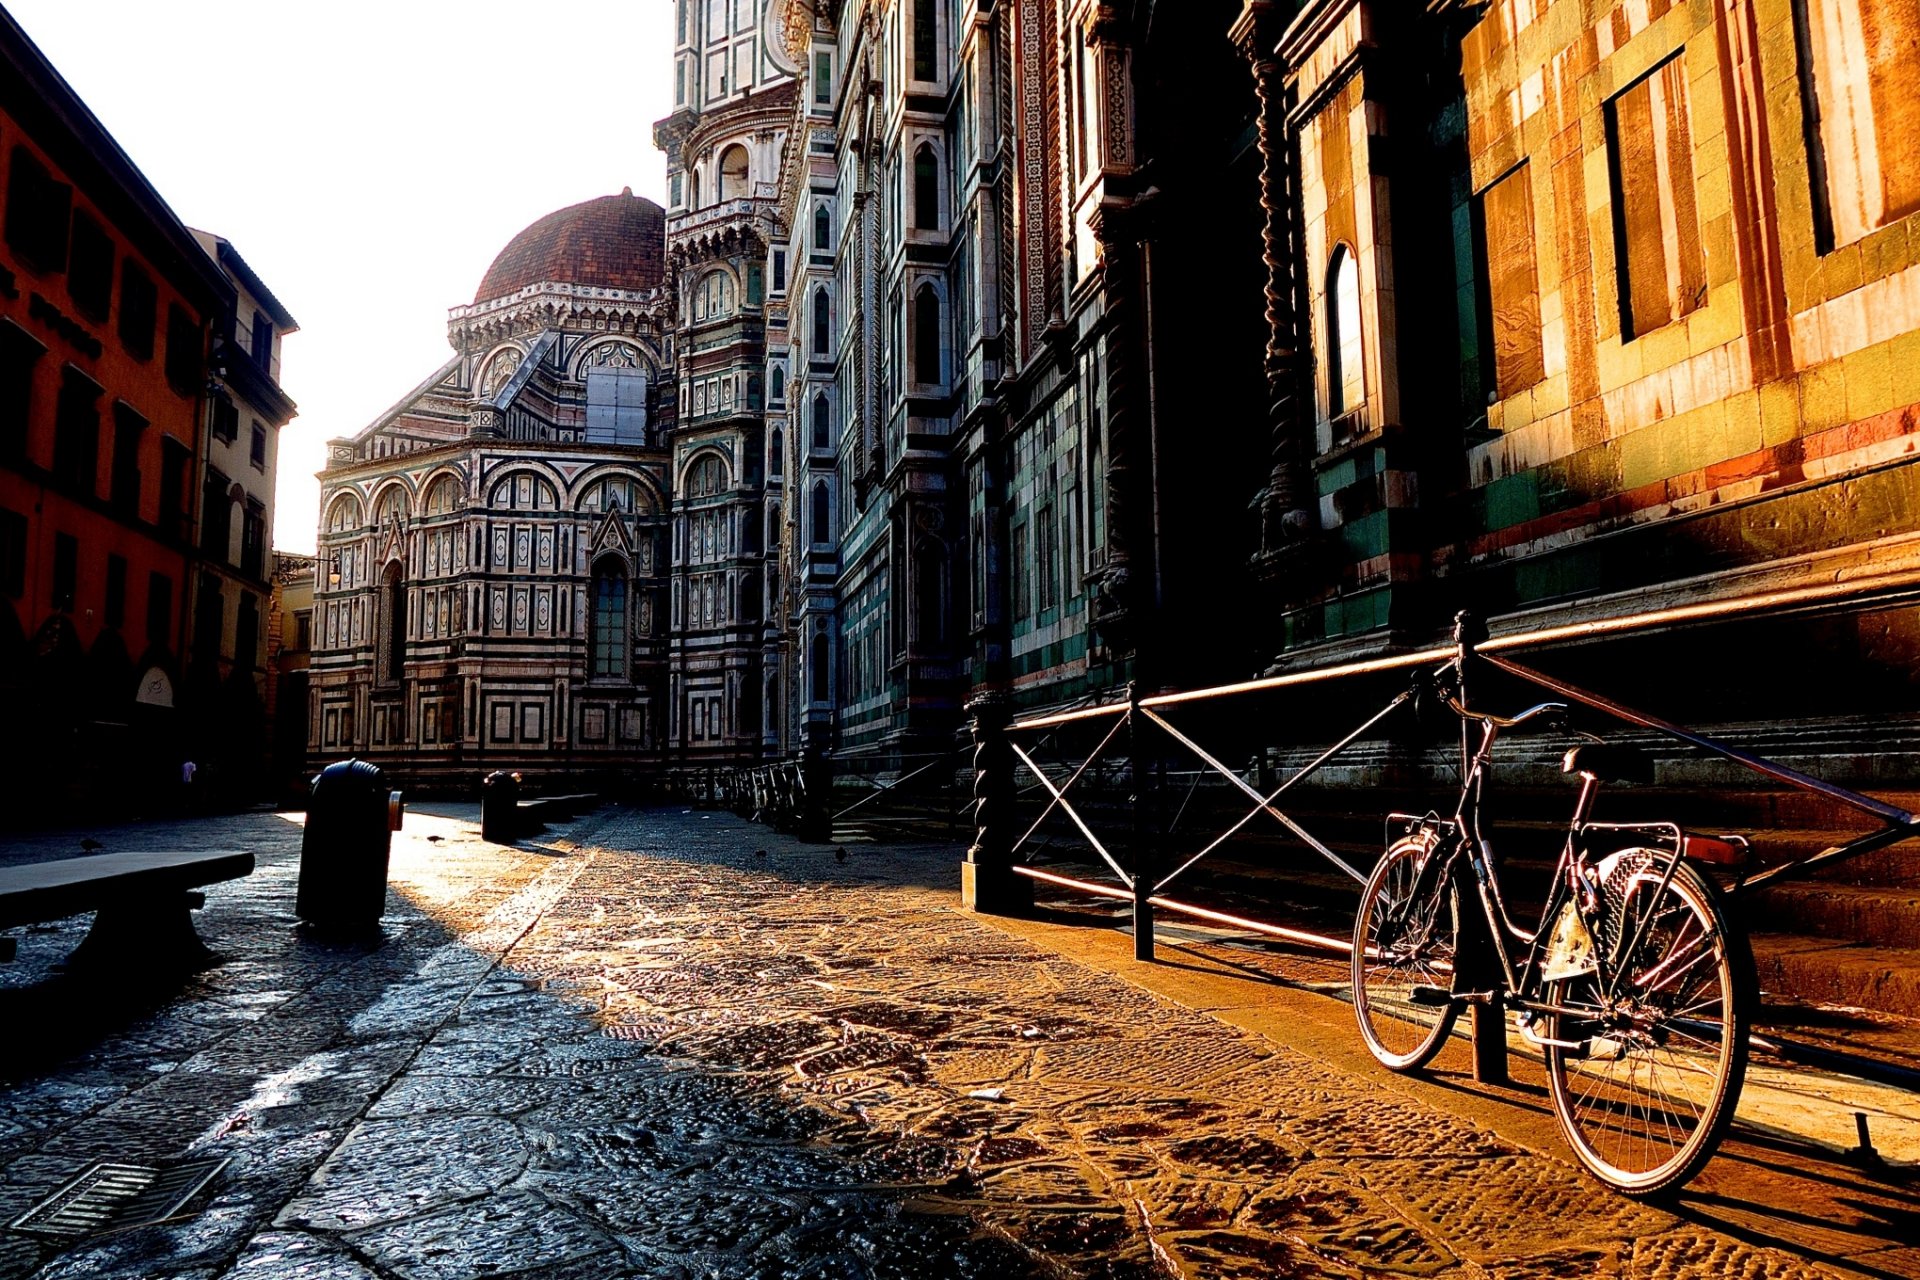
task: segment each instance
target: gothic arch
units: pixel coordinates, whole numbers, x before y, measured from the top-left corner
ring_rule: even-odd
[[[723,492],[732,487],[734,478],[731,459],[720,449],[709,446],[698,449],[689,456],[680,473],[678,489],[683,498],[689,496],[696,469],[709,460],[716,461],[720,467],[721,483],[719,491]]]
[[[476,367],[474,389],[480,398],[493,398],[518,370],[524,361],[527,353],[519,344],[508,342],[490,351]]]
[[[422,513],[427,516],[448,514],[459,509],[463,505],[466,493],[466,477],[458,468],[443,466],[429,472],[420,484],[420,491],[424,496],[422,504]],[[444,507],[439,507],[444,495],[450,488],[452,503]]]
[[[322,532],[326,534],[341,534],[355,532],[364,527],[366,509],[356,491],[348,489],[336,493],[326,506],[326,514],[323,520]]]
[[[644,516],[659,516],[666,511],[668,504],[665,496],[655,478],[643,469],[620,463],[606,463],[591,467],[577,477],[567,492],[567,505],[570,510],[579,511],[581,503],[592,486],[603,479],[617,477],[631,480],[646,496],[650,509],[644,512],[630,512]]]
[[[384,509],[397,500],[400,515],[411,518],[413,512],[416,494],[411,478],[404,476],[391,476],[380,481],[372,492],[369,508],[376,523],[383,517]]]
[[[604,365],[642,369],[650,376],[656,372],[658,360],[641,342],[623,337],[595,338],[582,343],[571,359],[568,375],[569,381],[584,382],[589,368]],[[623,354],[616,356],[610,354],[614,349]]]

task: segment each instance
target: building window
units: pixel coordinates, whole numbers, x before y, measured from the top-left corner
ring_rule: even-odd
[[[264,471],[267,465],[268,443],[268,435],[266,427],[257,419],[251,423],[251,438],[249,458],[251,465],[257,470]]]
[[[224,603],[219,579],[209,574],[201,574],[197,583],[192,644],[192,659],[198,665],[209,668],[217,665],[224,622]]]
[[[243,518],[241,565],[242,572],[256,580],[264,579],[265,574],[266,531],[263,505],[249,499]]]
[[[750,306],[758,306],[763,303],[765,294],[765,270],[762,264],[756,262],[746,265],[746,304]]]
[[[21,513],[0,507],[0,595],[17,600],[24,595],[28,529],[26,516]]]
[[[121,297],[117,327],[122,344],[128,353],[141,360],[148,360],[153,356],[157,318],[157,290],[151,278],[142,267],[131,258],[125,258],[121,267]]]
[[[780,478],[784,472],[784,433],[780,427],[776,426],[772,429],[768,449],[768,472],[771,477]]]
[[[312,619],[311,610],[301,610],[294,614],[295,629],[291,652],[304,653],[311,650]]]
[[[234,402],[224,395],[215,395],[210,402],[210,418],[209,433],[215,439],[231,444],[237,438],[239,414]]]
[[[1478,213],[1484,248],[1491,328],[1482,337],[1491,341],[1493,388],[1502,399],[1541,382],[1545,375],[1539,301],[1530,167],[1523,164],[1493,184],[1481,195]]]
[[[772,367],[771,378],[771,388],[770,403],[777,406],[784,403],[786,383],[784,368],[778,364]]]
[[[100,425],[97,403],[103,389],[70,365],[64,371],[56,409],[53,472],[57,481],[71,490],[92,497],[96,491]]]
[[[25,146],[15,145],[11,154],[3,236],[25,265],[39,273],[57,272],[67,267],[72,186],[56,179]]]
[[[1675,56],[1606,104],[1605,123],[1611,163],[1616,274],[1623,340],[1651,332],[1697,309],[1706,301],[1707,279],[1696,208],[1690,123],[1684,58]]]
[[[832,58],[830,53],[825,51],[815,51],[813,59],[813,100],[818,105],[830,105],[832,100]]]
[[[263,372],[270,372],[275,329],[271,318],[263,312],[256,310],[253,317],[251,333],[250,352],[254,364]]]
[[[50,605],[54,610],[69,611],[74,610],[77,588],[78,542],[74,535],[56,533],[54,539],[54,550],[51,582]]]
[[[199,393],[204,373],[204,352],[201,328],[191,314],[178,304],[169,304],[167,320],[167,347],[165,359],[165,372],[168,383],[178,394],[191,398]]]
[[[751,194],[749,184],[749,160],[747,150],[742,146],[736,144],[727,148],[720,157],[718,199],[722,202],[747,198]]]
[[[1023,521],[1013,525],[1011,529],[1011,545],[1010,566],[1012,579],[1011,588],[1013,613],[1015,620],[1026,620],[1032,613],[1030,593],[1031,570],[1028,561],[1029,527],[1027,522]]]
[[[785,249],[775,249],[772,253],[772,291],[776,294],[784,293],[787,286],[787,257]]]
[[[915,153],[913,166],[914,182],[914,227],[921,230],[937,230],[940,224],[939,213],[939,189],[936,160],[931,144],[922,144]]]
[[[227,562],[229,557],[231,518],[233,503],[228,479],[216,470],[209,468],[203,487],[203,503],[201,533],[201,548],[203,553],[221,563]]]
[[[626,675],[628,620],[627,608],[628,582],[624,568],[618,561],[608,558],[596,563],[591,584],[590,673],[595,678],[624,679]]]
[[[831,252],[831,216],[825,204],[816,207],[813,222],[813,253],[825,255]]]
[[[718,318],[731,314],[734,308],[733,297],[733,284],[731,276],[725,270],[715,270],[702,277],[695,291],[694,302],[694,321],[702,321]]]
[[[112,241],[96,221],[86,213],[76,210],[73,215],[68,280],[68,291],[78,311],[96,322],[105,322],[110,310],[115,255]]]
[[[106,567],[103,623],[107,628],[119,629],[124,625],[128,563],[124,557],[109,552],[106,561]]]
[[[1358,407],[1365,399],[1361,311],[1357,265],[1350,247],[1343,244],[1336,247],[1329,269],[1326,295],[1329,417],[1337,417]]]
[[[114,433],[110,495],[113,505],[125,515],[137,516],[141,489],[140,446],[148,422],[124,403],[116,403],[113,408]]]
[[[913,10],[912,42],[913,78],[919,81],[933,81],[936,77],[936,18],[934,0],[912,0]]]
[[[923,284],[916,293],[914,305],[914,379],[921,384],[936,384],[942,381],[942,367],[941,318],[939,301],[933,286]]]
[[[384,683],[398,683],[403,676],[407,638],[407,593],[402,566],[397,560],[389,563],[383,574],[380,596],[381,640],[378,646],[379,668],[376,676]]]
[[[831,331],[831,304],[826,289],[824,285],[815,287],[812,309],[812,356],[817,359],[825,359],[829,354]]]
[[[188,469],[192,454],[187,446],[169,436],[161,441],[161,480],[157,517],[161,535],[171,539],[182,539],[186,537]]]
[[[1818,248],[1823,252],[1852,242],[1920,208],[1920,85],[1913,73],[1913,57],[1920,34],[1920,14],[1908,0],[1796,0],[1794,15],[1799,34],[1803,111],[1807,120]]]
[[[172,624],[172,580],[164,573],[150,572],[146,605],[146,644],[150,649],[161,650],[167,648]]]
[[[829,680],[830,642],[824,634],[816,634],[812,642],[810,655],[809,692],[811,701],[815,703],[827,703],[830,690]]]
[[[816,393],[812,403],[811,422],[811,449],[818,451],[828,450],[831,446],[831,429],[830,406],[824,391]]]
[[[710,452],[704,454],[690,466],[687,473],[686,492],[688,497],[709,497],[724,493],[729,488],[726,462],[718,455]]]
[[[0,459],[20,459],[26,456],[32,396],[32,382],[38,360],[46,348],[14,324],[0,321]]]
[[[811,509],[810,538],[815,545],[823,545],[831,542],[829,491],[825,480],[817,480],[813,487],[811,497]]]

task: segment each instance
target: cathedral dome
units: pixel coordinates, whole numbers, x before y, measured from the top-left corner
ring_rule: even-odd
[[[633,195],[630,188],[617,195],[600,197],[556,211],[532,223],[512,239],[491,264],[473,299],[477,303],[509,295],[527,286],[545,281],[646,292],[661,285],[664,278],[665,213],[655,202]]]

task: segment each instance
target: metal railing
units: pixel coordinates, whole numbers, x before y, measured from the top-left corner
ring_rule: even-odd
[[[1732,763],[1769,781],[1822,797],[1879,821],[1878,830],[1737,878],[1731,891],[1741,895],[1760,885],[1920,836],[1920,816],[1688,729],[1504,657],[1515,650],[1755,616],[1892,606],[1920,596],[1920,575],[1910,574],[1775,592],[1487,638],[1472,617],[1461,614],[1452,645],[1202,689],[1144,694],[1130,686],[1125,700],[1014,718],[1004,698],[987,695],[974,701],[976,837],[968,853],[965,889],[971,907],[987,911],[1018,911],[1031,904],[1033,884],[1042,883],[1132,905],[1136,958],[1153,960],[1155,911],[1164,911],[1330,953],[1350,954],[1352,939],[1220,910],[1169,896],[1167,890],[1263,816],[1347,878],[1364,885],[1368,875],[1280,805],[1290,792],[1372,733],[1414,698],[1409,687],[1274,785],[1257,787],[1168,717],[1171,708],[1457,663],[1462,695],[1486,673],[1497,672],[1609,717]],[[1199,774],[1247,802],[1244,812],[1189,853],[1169,858],[1164,847],[1173,827],[1153,822],[1154,773],[1169,745],[1199,762]],[[1111,829],[1104,839],[1075,789],[1113,764],[1122,749],[1129,760],[1132,856],[1119,856]],[[1112,880],[1035,866],[1036,839],[1055,812],[1063,816]],[[1914,1071],[1756,1035],[1754,1044],[1784,1057],[1912,1088],[1920,1084]],[[1044,764],[1033,736],[1110,721],[1079,763]],[[1476,1074],[1491,1081],[1505,1079],[1505,1026],[1497,1011],[1483,1019],[1475,1007]],[[1031,822],[1015,816],[1016,774],[1029,775],[1048,798]],[[1462,724],[1463,773],[1467,738]]]

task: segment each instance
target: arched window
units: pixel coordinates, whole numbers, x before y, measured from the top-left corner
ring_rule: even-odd
[[[784,474],[784,431],[777,426],[772,429],[769,445],[767,469],[770,476],[778,477]]]
[[[823,544],[832,541],[829,526],[829,499],[828,488],[825,480],[818,480],[814,485],[811,497],[811,520],[810,531],[812,543]]]
[[[590,676],[597,678],[623,679],[626,675],[628,624],[628,583],[625,568],[610,556],[595,563],[591,584],[590,651]]]
[[[763,408],[762,395],[763,386],[761,376],[756,373],[749,373],[747,377],[746,398],[746,407],[751,411],[759,411]]]
[[[327,532],[334,533],[349,531],[358,528],[361,523],[361,505],[357,497],[350,493],[342,493],[328,509],[326,525]]]
[[[689,206],[696,210],[702,207],[702,188],[700,172],[697,168],[691,172],[690,183],[690,197]]]
[[[722,153],[719,164],[719,200],[726,201],[746,198],[750,194],[749,183],[749,160],[747,150],[742,146],[736,144],[729,147]]]
[[[726,462],[717,454],[709,452],[704,454],[687,470],[686,495],[690,497],[708,497],[724,492],[729,487]]]
[[[813,297],[812,312],[812,333],[811,352],[814,358],[825,358],[829,353],[831,334],[831,305],[826,288],[822,285],[816,287]]]
[[[384,682],[396,683],[402,678],[405,658],[407,625],[407,597],[402,565],[397,560],[389,563],[382,576],[380,603],[382,622],[382,638],[378,649],[379,661],[378,678]]]
[[[766,520],[766,545],[769,551],[778,551],[780,544],[779,528],[780,524],[780,509],[776,506],[768,508]]]
[[[829,640],[823,633],[813,638],[810,657],[810,697],[814,703],[828,702],[829,688]]]
[[[694,320],[699,321],[723,317],[731,314],[734,309],[734,287],[730,274],[723,270],[715,270],[702,277],[694,291]]]
[[[441,476],[430,488],[425,506],[426,513],[431,516],[452,513],[459,505],[459,485],[452,476]]]
[[[830,408],[827,396],[822,392],[817,392],[813,400],[811,419],[811,448],[815,450],[825,450],[831,448],[831,431]]]
[[[941,360],[940,307],[938,298],[932,286],[923,284],[916,293],[914,304],[914,380],[921,383],[939,383],[942,378]]]
[[[384,524],[394,517],[405,518],[409,513],[409,505],[405,489],[399,483],[388,486],[375,503],[375,524]]]
[[[939,226],[939,192],[936,161],[932,145],[923,143],[915,154],[913,165],[914,185],[914,227],[923,230],[937,230]]]
[[[1329,270],[1326,302],[1328,322],[1327,348],[1328,362],[1327,379],[1330,417],[1337,417],[1358,407],[1365,399],[1361,311],[1357,265],[1349,247],[1343,244],[1336,247]]]
[[[820,254],[831,253],[831,221],[828,209],[824,203],[815,208],[813,226],[813,252]]]

